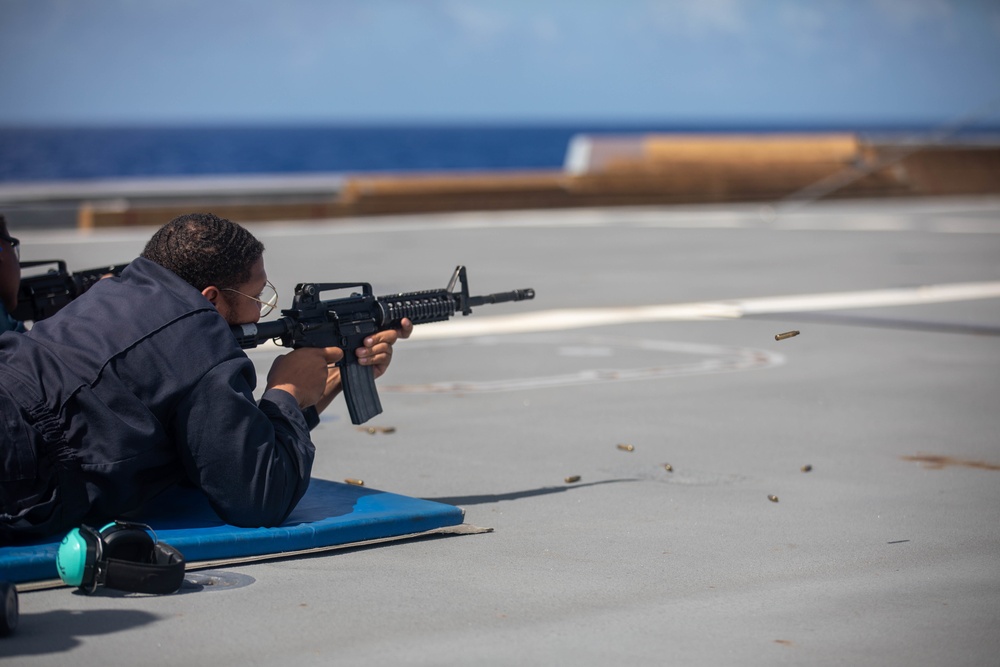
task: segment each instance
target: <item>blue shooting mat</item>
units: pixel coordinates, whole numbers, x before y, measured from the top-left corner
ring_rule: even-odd
[[[454,506],[342,483],[313,479],[306,493],[289,517],[281,526],[270,528],[241,528],[223,523],[200,491],[190,488],[173,488],[157,497],[140,515],[127,519],[151,526],[158,540],[178,548],[189,564],[204,561],[258,557],[333,547],[383,538],[394,538],[462,524],[465,511]],[[0,580],[14,583],[58,579],[55,562],[60,540],[0,548]]]

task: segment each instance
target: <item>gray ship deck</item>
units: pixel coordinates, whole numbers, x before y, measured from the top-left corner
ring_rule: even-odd
[[[474,294],[533,286],[535,301],[482,308],[469,318],[422,328],[398,347],[393,367],[380,384],[385,412],[372,423],[396,430],[372,435],[352,426],[339,403],[315,431],[317,478],[361,478],[371,487],[463,506],[469,523],[496,529],[488,534],[427,539],[195,572],[178,595],[149,597],[111,593],[85,597],[65,588],[21,594],[21,628],[0,644],[0,658],[21,665],[292,665],[562,665],[942,665],[995,665],[1000,646],[1000,199],[930,199],[816,204],[777,217],[754,206],[601,209],[408,216],[251,226],[265,244],[268,273],[283,297],[300,281],[367,281],[380,294],[443,286],[456,263],[466,264]],[[74,270],[124,261],[138,254],[152,230],[11,230],[23,243],[23,260],[63,257]],[[277,348],[253,351],[262,378]],[[777,342],[773,335],[790,329],[802,334]]]

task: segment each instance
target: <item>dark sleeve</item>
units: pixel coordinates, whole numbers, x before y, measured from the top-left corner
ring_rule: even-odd
[[[2,304],[0,304],[0,333],[7,331],[14,331],[20,333],[25,333],[25,328],[23,322],[16,320],[7,313]]]
[[[252,362],[245,358],[229,360],[211,370],[183,401],[174,425],[178,445],[188,477],[205,492],[212,506],[223,520],[233,525],[251,527],[278,525],[286,518],[304,494],[308,485],[315,449],[311,442],[305,416],[291,395],[281,390],[267,390],[257,405],[253,399],[251,386],[255,378]]]
[[[316,427],[320,422],[319,414],[315,406],[310,406],[301,412],[306,420],[307,426],[310,431]]]

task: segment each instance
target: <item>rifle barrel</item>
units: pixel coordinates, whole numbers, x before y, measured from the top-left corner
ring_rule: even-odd
[[[469,297],[469,307],[487,304],[494,304],[515,301],[530,300],[534,298],[535,294],[534,290],[530,288],[524,289],[472,297]]]

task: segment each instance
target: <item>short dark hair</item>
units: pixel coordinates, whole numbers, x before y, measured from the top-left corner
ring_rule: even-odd
[[[192,213],[176,218],[159,229],[148,242],[141,256],[170,270],[200,291],[213,285],[222,289],[235,287],[250,280],[252,265],[263,255],[264,247],[249,231],[237,224],[209,213]]]

